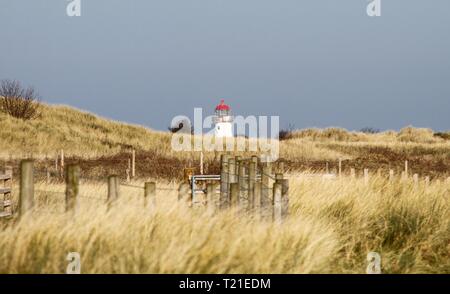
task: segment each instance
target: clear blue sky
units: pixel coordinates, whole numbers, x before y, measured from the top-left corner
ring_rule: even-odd
[[[136,0],[130,1],[108,0],[82,0],[82,16],[70,18],[66,14],[67,0],[0,0],[0,78],[18,79],[27,85],[34,85],[46,102],[72,105],[110,118],[144,125],[157,129],[166,129],[173,117],[182,114],[191,116],[195,107],[203,107],[210,112],[222,97],[232,106],[235,114],[250,115],[279,115],[282,127],[291,122],[296,128],[338,126],[354,130],[367,126],[383,129],[398,129],[409,124],[441,130],[450,129],[450,0],[382,0],[382,17],[371,18],[366,15],[367,0],[270,0]]]

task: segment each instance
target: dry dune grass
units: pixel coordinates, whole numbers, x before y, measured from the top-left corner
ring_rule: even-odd
[[[21,158],[32,155],[36,158],[41,158],[46,156],[53,157],[59,150],[64,149],[66,155],[87,158],[93,158],[101,156],[111,156],[123,152],[127,152],[132,148],[146,152],[152,152],[163,158],[172,158],[180,160],[193,160],[199,155],[194,152],[178,152],[171,150],[171,133],[155,131],[141,126],[126,124],[109,120],[66,106],[52,106],[44,104],[41,110],[41,117],[30,121],[23,121],[0,113],[1,134],[0,149],[0,157],[6,158],[11,157]],[[335,146],[365,146],[382,145],[388,148],[400,148],[406,151],[420,148],[425,151],[440,148],[450,155],[450,141],[434,135],[432,130],[407,127],[398,132],[390,131],[373,134],[353,132],[338,128],[318,129],[309,129],[294,131],[290,139],[279,142],[281,156],[287,160],[296,161],[307,159],[312,160],[335,160],[340,157],[345,158],[353,158],[359,155],[348,149],[340,150]],[[206,159],[216,159],[217,155],[212,152],[206,152]]]
[[[369,251],[381,253],[383,273],[450,273],[450,226],[449,203],[450,183],[441,181],[426,187],[422,182],[418,186],[398,180],[393,183],[374,177],[367,186],[363,180],[345,177],[340,180],[326,181],[318,177],[307,179],[300,175],[291,176],[290,217],[281,225],[232,211],[210,214],[202,208],[188,208],[177,201],[176,191],[162,190],[157,193],[157,207],[142,208],[142,191],[131,187],[121,187],[122,199],[108,211],[104,203],[107,188],[103,184],[86,182],[81,185],[80,208],[74,217],[63,214],[63,185],[37,183],[37,210],[17,223],[4,224],[0,234],[0,273],[63,273],[67,266],[66,255],[73,251],[81,253],[82,273],[364,273],[367,265],[366,256]],[[177,186],[173,183],[160,183],[160,187],[172,189]]]

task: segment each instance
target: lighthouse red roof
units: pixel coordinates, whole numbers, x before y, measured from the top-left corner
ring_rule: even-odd
[[[220,104],[216,106],[215,110],[218,111],[229,111],[230,109],[230,107],[224,103],[224,100],[221,100]]]

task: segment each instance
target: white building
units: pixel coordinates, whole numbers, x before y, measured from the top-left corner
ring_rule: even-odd
[[[222,99],[220,104],[216,106],[215,111],[214,123],[215,125],[215,130],[214,132],[216,137],[233,137],[233,122],[234,118],[231,114],[231,110],[229,106],[224,103],[224,99],[223,101]]]

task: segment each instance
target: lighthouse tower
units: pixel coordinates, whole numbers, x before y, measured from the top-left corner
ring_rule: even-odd
[[[231,110],[229,106],[224,103],[224,100],[221,100],[220,104],[216,106],[215,111],[214,122],[215,126],[215,130],[214,132],[216,137],[233,137],[233,122],[234,118],[231,114]]]

